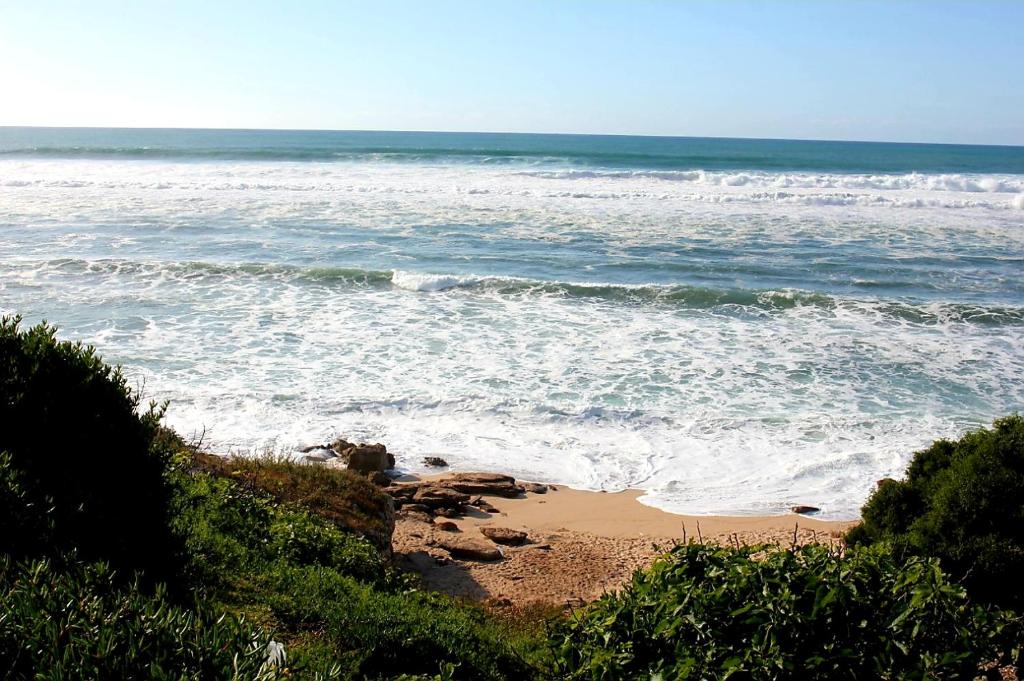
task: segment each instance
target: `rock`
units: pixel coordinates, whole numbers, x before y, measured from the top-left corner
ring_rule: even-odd
[[[433,456],[428,456],[423,459],[423,463],[427,466],[434,467],[447,467],[448,463],[442,458]]]
[[[382,443],[372,445],[357,445],[346,450],[341,454],[342,458],[346,459],[348,468],[360,472],[384,471],[392,467],[386,448]]]
[[[417,511],[411,511],[404,508],[398,511],[398,517],[408,520],[413,520],[428,524],[433,524],[433,517],[429,514]]]
[[[354,444],[339,438],[330,447],[348,466],[348,468],[361,472],[381,471],[393,469],[395,464],[394,456],[387,452],[385,445],[379,443],[375,444]]]
[[[336,455],[330,448],[313,448],[307,452],[303,458],[305,461],[313,463],[323,463],[335,459]]]
[[[432,513],[432,509],[424,504],[410,503],[402,505],[402,509],[405,510],[423,513],[429,515]]]
[[[486,503],[482,496],[473,496],[468,503],[471,507],[472,506],[476,507]]]
[[[799,514],[813,514],[819,512],[820,508],[812,506],[804,505],[793,506],[790,510],[794,513]]]
[[[519,546],[526,542],[528,535],[524,532],[507,528],[497,527],[485,526],[480,528],[480,532],[485,536],[494,542],[499,544]]]
[[[463,507],[460,506],[456,508],[447,508],[443,507],[435,509],[435,513],[440,516],[448,518],[455,518],[464,515]]]
[[[440,520],[435,518],[433,522],[434,524],[439,530],[449,532],[459,532],[460,530],[457,524],[449,520]]]
[[[492,561],[501,560],[503,556],[500,550],[492,545],[476,540],[459,537],[443,538],[437,543],[439,547],[447,551],[455,558],[482,561]]]
[[[396,499],[411,499],[420,487],[417,485],[409,485],[393,484],[381,490]]]
[[[496,508],[485,499],[480,498],[473,506],[482,511],[489,513],[499,513],[498,509]]]
[[[374,484],[380,487],[388,487],[391,483],[391,478],[381,471],[374,471],[367,474],[368,479]]]
[[[888,478],[883,478],[877,481],[876,482],[876,487],[881,488],[882,486],[897,482],[895,479],[886,477]]]
[[[425,486],[419,488],[415,493],[413,497],[414,502],[428,506],[432,508],[461,508],[462,505],[469,501],[469,495],[456,490],[445,487],[431,486]]]
[[[314,444],[301,448],[299,452],[304,454],[314,452],[314,451],[323,449],[326,450],[332,450],[332,446],[329,444]]]
[[[489,494],[511,498],[518,497],[525,492],[524,488],[516,483],[514,478],[506,475],[490,473],[455,473],[445,480],[435,483],[468,494]]]
[[[527,492],[538,494],[546,494],[548,490],[548,486],[544,484],[538,483],[522,483],[522,485]]]
[[[344,453],[343,452],[356,446],[355,444],[344,440],[345,439],[338,438],[328,447],[332,449],[340,456]]]

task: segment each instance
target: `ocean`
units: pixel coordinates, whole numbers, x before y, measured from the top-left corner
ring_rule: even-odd
[[[217,452],[286,453],[336,437],[385,442],[406,471],[423,471],[422,457],[440,455],[456,470],[490,470],[587,489],[643,488],[642,502],[679,513],[773,514],[799,503],[819,506],[826,518],[853,518],[879,478],[900,475],[914,450],[1024,408],[1024,148],[912,144],[517,134],[0,128],[0,312],[58,324],[60,337],[90,342],[152,400],[171,400],[168,423]]]

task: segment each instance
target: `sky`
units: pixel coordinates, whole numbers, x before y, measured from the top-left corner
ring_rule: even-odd
[[[1024,1],[984,2],[763,1],[635,0],[463,1],[384,0],[339,2],[320,0],[220,2],[211,1],[0,0],[0,125],[503,131],[1024,144]]]

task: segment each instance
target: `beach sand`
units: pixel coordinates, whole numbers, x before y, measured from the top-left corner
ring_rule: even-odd
[[[664,549],[685,538],[712,542],[750,544],[769,542],[788,546],[795,542],[835,542],[854,522],[818,520],[797,514],[769,517],[682,516],[638,503],[639,489],[613,493],[574,490],[556,485],[544,494],[531,493],[514,499],[483,495],[498,513],[487,513],[473,508],[465,517],[431,519],[423,514],[399,512],[393,543],[399,564],[419,572],[430,589],[499,606],[521,606],[541,603],[562,606],[578,606],[622,585],[636,569],[647,566]],[[447,542],[468,542],[489,547],[496,546],[479,531],[486,526],[525,531],[529,538],[522,546],[502,546],[503,559],[494,561],[456,560],[440,545]],[[446,521],[456,524],[458,531],[445,531],[438,526]]]

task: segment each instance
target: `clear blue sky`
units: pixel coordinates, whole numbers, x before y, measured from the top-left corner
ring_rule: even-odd
[[[266,0],[148,2],[0,0],[0,124],[514,131],[811,138],[1024,144],[1024,2],[746,2],[550,0],[546,2],[483,0],[475,2]]]

